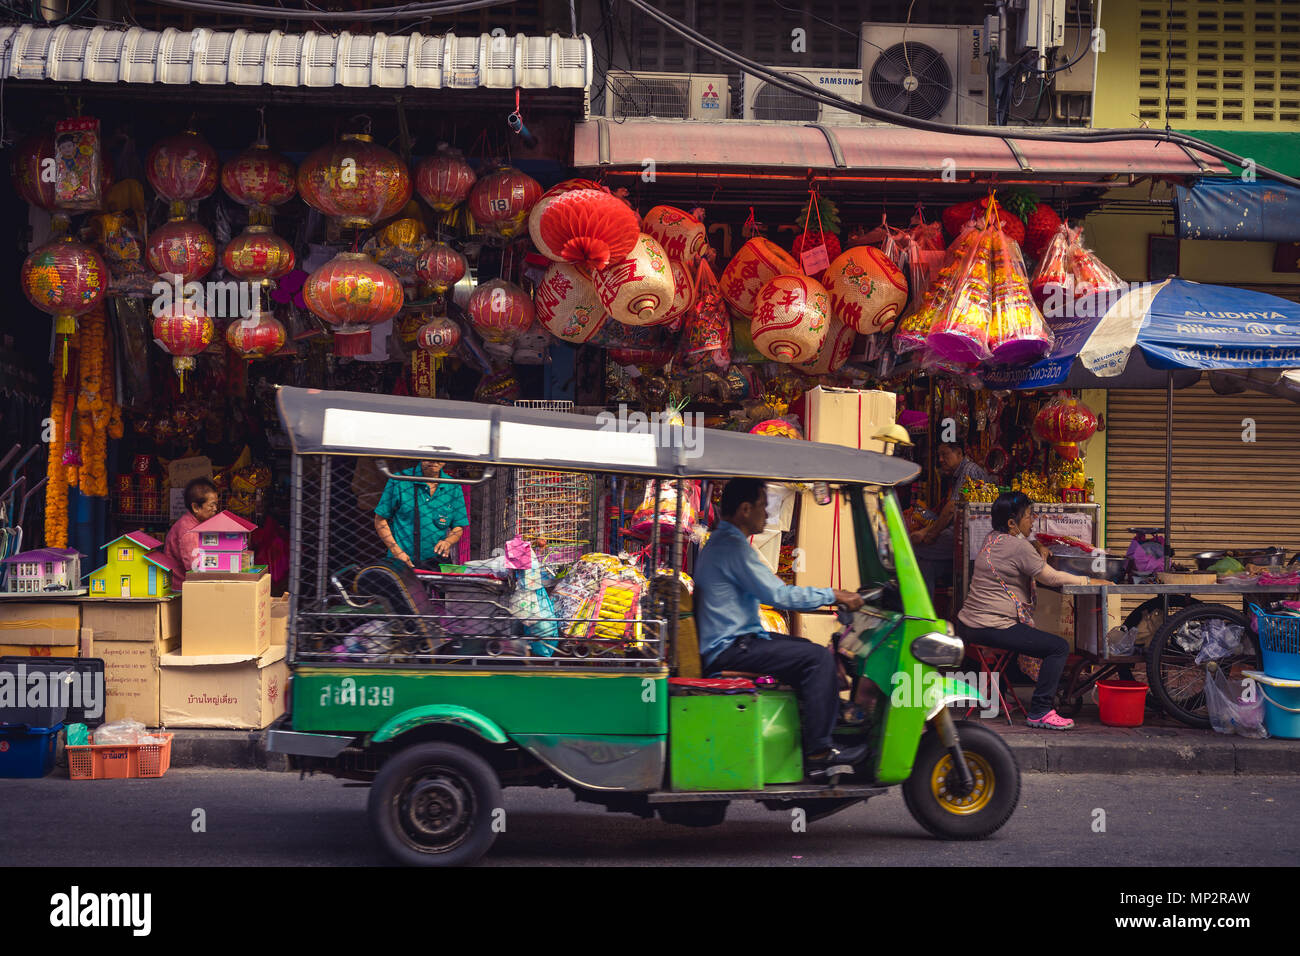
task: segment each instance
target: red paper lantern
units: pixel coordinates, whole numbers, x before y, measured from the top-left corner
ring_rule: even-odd
[[[286,331],[282,323],[273,317],[256,312],[250,321],[237,320],[230,323],[226,330],[226,340],[229,347],[245,359],[262,359],[273,355],[283,348],[287,339]]]
[[[152,270],[163,276],[172,275],[179,276],[183,282],[195,281],[204,277],[215,266],[217,254],[216,244],[211,234],[199,223],[185,219],[174,219],[150,234],[146,251],[148,262]]]
[[[573,179],[560,182],[546,191],[534,205],[529,214],[528,225],[531,240],[536,249],[552,261],[563,261],[556,250],[551,249],[544,241],[541,235],[539,226],[541,217],[557,197],[569,192],[587,189],[608,192],[604,187],[594,181],[583,179]]]
[[[203,351],[213,340],[215,329],[212,319],[189,303],[174,303],[173,308],[156,317],[153,323],[153,336],[173,358],[173,366],[181,380],[181,390],[184,391],[184,374],[196,367],[194,356]]]
[[[55,332],[60,336],[71,336],[76,330],[76,317],[92,310],[102,302],[111,280],[107,265],[96,250],[69,237],[63,237],[38,248],[27,256],[21,270],[21,286],[29,301],[39,309],[53,315]],[[67,372],[67,339],[64,337],[63,372]]]
[[[566,263],[556,262],[551,265],[535,292],[534,300],[537,319],[550,334],[569,342],[580,344],[587,342],[600,332],[608,318],[599,296],[590,281],[574,267]]]
[[[298,191],[309,205],[327,215],[339,219],[345,227],[367,227],[397,214],[411,198],[412,186],[408,169],[394,153],[372,142],[371,137],[363,134],[347,134],[337,143],[323,147],[310,154],[299,169],[297,181]]]
[[[555,261],[564,261],[590,271],[599,270],[629,255],[640,233],[640,221],[635,211],[622,200],[606,191],[591,189],[577,189],[556,196],[538,218],[538,231],[545,246],[544,252]]]
[[[420,280],[428,285],[438,294],[444,294],[463,277],[467,270],[467,260],[463,255],[445,243],[434,243],[423,252],[417,261],[416,273]]]
[[[1040,439],[1050,442],[1054,451],[1063,459],[1077,459],[1083,457],[1078,443],[1089,439],[1097,431],[1098,421],[1094,413],[1077,398],[1059,397],[1052,400],[1040,410],[1034,421],[1034,432]]]
[[[518,336],[529,329],[533,323],[535,316],[533,303],[524,290],[515,284],[500,279],[496,279],[478,287],[470,297],[467,308],[474,326],[487,342],[502,343],[513,342]]]
[[[296,170],[294,164],[279,153],[272,151],[265,142],[259,142],[240,153],[222,167],[220,177],[222,188],[231,199],[244,206],[265,207],[282,205],[296,195]]]
[[[532,208],[542,196],[541,186],[536,180],[509,166],[503,166],[475,183],[470,193],[468,203],[469,211],[486,234],[508,240],[519,234],[524,227]]]
[[[46,160],[54,161],[55,155],[54,137],[47,135],[28,136],[17,145],[11,168],[11,178],[14,189],[27,203],[49,212],[55,208],[55,182],[46,180],[42,175],[42,167]]]
[[[158,195],[172,202],[189,202],[206,198],[214,192],[218,183],[220,165],[215,151],[200,134],[193,131],[187,131],[164,139],[155,144],[148,154],[146,162],[146,176]]]
[[[445,316],[436,316],[432,318],[417,331],[416,340],[417,346],[437,359],[444,358],[452,354],[461,341],[462,335],[460,328],[454,321]]]
[[[304,300],[310,311],[334,327],[335,337],[335,355],[350,356],[367,354],[371,347],[370,326],[392,319],[401,309],[404,299],[401,281],[390,271],[379,265],[364,254],[345,252],[338,255],[308,276],[302,290]]]
[[[254,224],[230,241],[222,254],[222,264],[228,272],[240,279],[248,281],[268,282],[288,274],[295,266],[296,258],[292,248],[288,242],[271,231],[270,227]]]
[[[421,160],[416,169],[416,190],[434,210],[447,212],[467,198],[477,178],[473,170],[464,159],[462,153],[444,143],[439,145],[437,153]]]

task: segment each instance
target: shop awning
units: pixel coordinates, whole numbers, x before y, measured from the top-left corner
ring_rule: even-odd
[[[883,124],[829,126],[737,121],[700,122],[651,119],[614,120],[598,118],[576,125],[574,166],[584,171],[643,175],[653,160],[654,173],[684,169],[728,175],[783,174],[794,178],[813,173],[889,178],[942,180],[954,174],[960,179],[991,174],[1049,182],[1072,181],[1088,184],[1120,176],[1196,176],[1226,173],[1226,168],[1213,157],[1167,142],[1138,140],[1122,142],[1078,143],[1017,140],[1012,132],[1000,137],[977,137],[921,131]]]
[[[1057,344],[1046,358],[1029,366],[986,370],[979,375],[992,388],[1136,388],[1164,386],[1170,371],[1174,372],[1176,388],[1194,381],[1202,371],[1256,371],[1300,368],[1300,303],[1258,292],[1173,278],[1163,282],[1132,287],[1108,308],[1100,318],[1082,316],[1051,321]]]
[[[1259,181],[1250,182],[1234,178],[1210,178],[1176,190],[1177,237],[1181,239],[1300,242],[1300,189],[1279,183]]]

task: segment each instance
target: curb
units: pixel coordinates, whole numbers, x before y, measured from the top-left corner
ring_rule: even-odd
[[[257,769],[281,772],[288,771],[288,756],[281,754],[267,754],[263,746],[265,731],[179,730],[173,732],[171,759],[171,767],[222,769]]]

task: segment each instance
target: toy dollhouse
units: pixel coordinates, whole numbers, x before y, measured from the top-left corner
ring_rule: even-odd
[[[194,530],[200,537],[199,560],[195,570],[209,572],[247,572],[253,569],[253,551],[249,549],[250,534],[257,529],[256,525],[228,511],[223,511],[212,518],[200,524]]]
[[[172,574],[175,570],[174,563],[162,550],[163,543],[142,531],[136,531],[118,537],[104,546],[107,553],[107,563],[89,576],[90,595],[101,597],[144,598],[161,598],[170,596]]]
[[[47,548],[20,553],[5,559],[3,563],[8,566],[6,593],[32,594],[50,592],[81,592],[80,552],[66,548]]]

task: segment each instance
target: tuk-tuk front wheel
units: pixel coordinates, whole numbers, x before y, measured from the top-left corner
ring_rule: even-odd
[[[934,835],[944,839],[965,840],[983,839],[1000,829],[1014,812],[1020,791],[1020,771],[1013,754],[998,734],[974,723],[962,721],[955,724],[965,761],[973,779],[973,787],[967,790],[961,786],[952,755],[943,744],[937,732],[931,730],[922,737],[911,775],[902,786],[905,803],[914,819]]]
[[[388,759],[375,778],[369,798],[368,815],[381,845],[399,863],[417,866],[455,866],[473,863],[486,853],[496,838],[494,814],[501,806],[501,786],[493,769],[483,758],[458,744],[425,743],[411,746]]]

